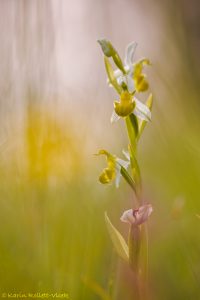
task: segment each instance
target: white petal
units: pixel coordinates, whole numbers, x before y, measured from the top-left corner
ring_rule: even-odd
[[[126,78],[127,82],[126,82],[128,89],[129,93],[133,93],[135,89],[134,84],[133,78],[132,77],[127,75]]]
[[[151,214],[153,210],[152,205],[150,204],[146,204],[144,205],[139,207],[139,209],[133,210],[133,214],[135,217],[136,218],[135,225],[140,225],[145,222],[146,222],[149,217]]]
[[[137,45],[137,43],[135,42],[130,43],[126,48],[125,55],[125,59],[124,61],[126,66],[127,64],[130,68],[133,64],[133,58]]]
[[[132,71],[132,66],[125,65],[124,68],[127,74],[131,73],[130,72],[131,69]]]
[[[124,74],[120,71],[122,70],[117,69],[114,71],[114,75],[118,82],[118,78]],[[113,86],[110,82],[108,77],[107,79],[107,83],[110,87],[114,87]]]
[[[135,103],[136,101],[136,106],[133,113],[139,118],[146,121],[151,121],[151,112],[149,108],[144,104],[135,98],[134,99]]]
[[[119,165],[123,167],[127,170],[130,164],[130,161],[126,161],[119,158],[116,159],[116,160]]]
[[[120,75],[115,79],[117,79],[117,83],[121,86],[123,82],[124,83],[126,84],[126,79],[124,75]]]
[[[129,92],[131,93],[135,90],[133,78],[131,76],[127,75],[122,75],[118,77],[117,80],[117,81],[120,86],[124,83],[125,83],[127,87]]]
[[[122,152],[128,161],[130,161],[130,155],[128,151],[124,150],[122,150]]]
[[[123,167],[127,170],[130,164],[130,162],[128,161],[123,160],[119,158],[116,158],[116,175],[115,184],[118,189],[120,181],[122,175],[121,174],[121,167]]]
[[[106,81],[109,86],[109,87],[113,87],[113,86],[110,82],[108,78],[107,79]]]
[[[126,223],[133,224],[135,223],[135,217],[133,215],[133,211],[134,210],[130,209],[125,211],[124,212],[121,217],[120,219],[121,221]]]
[[[113,111],[110,119],[111,123],[117,122],[120,118],[116,113],[117,112]]]
[[[121,76],[123,75],[122,71],[118,69],[117,68],[114,72],[114,75],[116,79]]]
[[[115,184],[117,188],[119,187],[120,179],[121,179],[121,175],[120,170],[122,168],[116,168],[116,173]]]

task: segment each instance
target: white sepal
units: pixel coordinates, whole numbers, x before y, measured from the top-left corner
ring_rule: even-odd
[[[128,45],[126,48],[125,53],[125,57],[124,61],[125,65],[129,65],[127,66],[132,67],[133,63],[133,58],[137,45],[137,43],[135,42],[133,42],[129,44]]]
[[[134,99],[134,100],[136,104],[135,108],[133,112],[136,116],[142,120],[149,121],[151,121],[151,112],[149,108],[144,104],[135,98]]]
[[[130,153],[128,151],[124,150],[122,150],[122,152],[128,161],[130,161]]]
[[[119,158],[116,159],[116,160],[119,165],[123,167],[127,170],[130,164],[130,161],[126,161]]]
[[[121,117],[117,115],[115,111],[113,111],[110,119],[110,122],[113,123],[117,122],[120,118]]]
[[[121,87],[124,82],[127,87],[129,92],[129,93],[133,93],[135,89],[134,84],[132,77],[128,74],[126,75],[122,75],[117,78],[117,82]]]

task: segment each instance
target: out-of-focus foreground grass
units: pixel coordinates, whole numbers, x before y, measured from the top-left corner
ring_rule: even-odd
[[[113,186],[103,187],[97,182],[98,175],[103,165],[103,160],[95,158],[84,146],[85,139],[76,133],[73,122],[70,117],[62,121],[50,110],[28,104],[24,126],[17,133],[13,128],[13,137],[2,142],[1,148],[0,223],[0,279],[2,292],[68,292],[72,299],[98,299],[91,287],[95,288],[94,282],[108,290],[111,279],[115,281],[112,286],[119,298],[128,299],[131,294],[131,284],[128,280],[129,274],[125,266],[116,263],[117,258],[112,250],[112,246],[106,231],[103,214],[106,209],[114,223],[127,236],[127,228],[118,221],[123,210],[130,207],[132,198],[131,191],[123,184],[118,191]],[[155,103],[154,121],[147,128],[141,145],[139,158],[144,178],[145,198],[153,203],[154,211],[150,221],[150,289],[153,299],[173,299],[175,294],[177,299],[190,299],[199,293],[200,268],[199,261],[200,240],[199,233],[200,220],[196,215],[200,212],[199,195],[200,176],[199,127],[198,112],[192,110],[191,116],[188,110],[181,110],[185,117],[181,129],[177,125],[178,112],[176,113],[174,103],[171,108],[176,117],[167,122],[158,115],[158,107]],[[122,140],[126,143],[126,135],[122,128]],[[124,144],[120,141],[119,148]],[[117,269],[119,274],[115,274]]]
[[[10,55],[8,65],[3,65],[6,55],[10,48],[5,43],[1,57],[1,65],[5,74],[0,86],[1,102],[0,181],[0,292],[66,292],[72,300],[100,299],[98,295],[101,291],[98,285],[106,290],[112,289],[116,299],[125,300],[134,299],[129,271],[117,257],[114,252],[104,224],[104,211],[107,211],[112,221],[126,237],[128,228],[119,221],[120,214],[132,205],[132,192],[123,181],[117,191],[114,186],[103,187],[98,182],[98,176],[104,165],[103,159],[94,157],[93,153],[97,152],[98,148],[105,148],[120,155],[120,149],[126,148],[127,142],[126,133],[121,121],[112,127],[109,122],[114,96],[106,86],[104,81],[103,64],[99,49],[94,51],[98,58],[92,66],[90,59],[86,60],[91,75],[81,74],[85,80],[82,86],[76,82],[83,69],[73,72],[74,90],[69,87],[63,88],[62,95],[58,92],[52,102],[52,93],[45,93],[45,102],[40,91],[51,77],[48,67],[42,74],[43,60],[38,59],[37,47],[45,51],[43,57],[50,64],[47,56],[49,49],[43,41],[48,38],[42,34],[49,32],[44,25],[42,14],[41,21],[32,26],[39,26],[39,39],[39,43],[33,44],[31,39],[25,40],[32,33],[29,27],[20,27],[15,39],[21,39],[20,57],[19,70],[34,57],[34,62],[25,74],[28,78],[25,90],[24,102],[18,102],[22,75],[13,77],[6,70],[14,72],[17,65],[11,66]],[[152,123],[146,127],[139,149],[139,157],[144,185],[144,197],[153,204],[154,210],[149,222],[149,299],[179,299],[183,300],[197,299],[200,292],[200,219],[196,215],[200,213],[200,164],[199,75],[186,39],[184,30],[180,25],[180,20],[165,14],[166,37],[149,37],[152,53],[161,39],[163,44],[159,45],[161,53],[155,60],[152,68],[148,73],[155,98],[154,103]],[[86,49],[88,54],[98,34],[106,33],[119,43],[125,40],[129,42],[133,35],[125,28],[120,33],[121,22],[117,38],[103,27],[99,30],[93,32],[92,41],[88,40]],[[28,76],[40,67],[41,77]],[[112,4],[115,16],[119,7]],[[71,73],[66,79],[73,85]],[[128,16],[131,11],[128,5],[125,11]],[[33,55],[29,57],[29,51],[36,51]],[[29,4],[24,8],[29,12]],[[154,38],[158,38],[157,43],[153,43]],[[77,56],[72,58],[76,64]],[[16,54],[13,47],[12,57]],[[155,22],[154,29],[159,26]],[[102,72],[98,73],[102,64]],[[141,45],[145,39],[141,39]]]

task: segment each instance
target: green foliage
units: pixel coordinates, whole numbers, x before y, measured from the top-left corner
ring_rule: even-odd
[[[132,178],[124,167],[121,167],[121,174],[124,178],[126,181],[135,192],[136,190],[136,184]]]
[[[113,69],[110,63],[108,58],[106,57],[104,57],[104,61],[106,70],[110,84],[112,84],[112,85],[120,95],[122,91],[122,87],[118,85],[117,81],[115,77]]]
[[[129,260],[128,250],[128,246],[121,234],[119,232],[113,225],[108,217],[107,213],[105,213],[105,220],[110,237],[112,241],[114,247],[119,256],[124,260],[127,261]]]

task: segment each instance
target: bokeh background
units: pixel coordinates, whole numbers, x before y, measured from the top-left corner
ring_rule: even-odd
[[[147,56],[153,64],[147,71],[154,98],[153,119],[145,130],[139,148],[139,161],[142,172],[145,198],[153,204],[154,212],[149,222],[149,299],[177,300],[200,299],[200,220],[197,216],[200,212],[200,34],[200,1],[172,0],[163,1],[149,0],[76,0],[72,1],[38,0],[0,0],[0,236],[0,292],[18,293],[23,292],[66,292],[72,300],[86,300],[106,299],[103,291],[112,289],[113,299],[134,299],[128,268],[117,258],[107,233],[103,214],[107,211],[113,223],[126,237],[128,228],[119,221],[120,214],[132,205],[133,194],[123,181],[117,191],[113,185],[105,186],[98,184],[98,176],[105,164],[104,158],[96,158],[93,154],[103,147],[120,156],[121,150],[127,148],[127,137],[123,122],[111,125],[109,120],[116,95],[107,85],[101,50],[95,40],[104,37],[110,39],[123,58],[125,46],[134,39],[139,44],[135,58]]]

